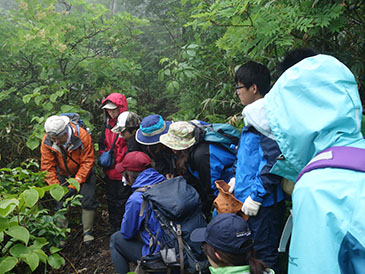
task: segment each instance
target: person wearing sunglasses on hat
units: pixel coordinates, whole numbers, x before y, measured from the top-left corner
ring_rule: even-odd
[[[131,111],[125,111],[118,116],[117,124],[112,128],[112,132],[118,134],[126,141],[128,150],[127,151],[127,152],[136,151],[143,151],[143,148],[141,144],[137,142],[135,138],[141,122],[141,118],[135,113]]]
[[[81,127],[78,127],[70,121],[69,117],[54,115],[47,119],[44,125],[46,134],[45,134],[41,144],[41,170],[48,172],[45,178],[46,182],[50,185],[57,184],[68,186],[68,192],[63,198],[63,200],[76,194],[77,192],[75,188],[67,183],[67,178],[74,178],[80,185],[80,193],[84,196],[81,200],[82,212],[82,219],[84,235],[84,243],[89,244],[95,239],[91,234],[95,216],[95,211],[98,205],[95,194],[96,180],[93,169],[94,165],[94,151],[91,137],[87,131]],[[63,207],[62,203],[57,206],[57,208]]]
[[[161,116],[157,114],[153,114],[146,117],[142,120],[139,128],[136,133],[135,138],[138,143],[142,145],[142,150],[151,158],[153,167],[161,174],[165,175],[169,179],[174,177],[176,174],[176,169],[174,155],[171,149],[167,147],[160,143],[160,136],[168,132],[169,128],[173,121],[165,121]]]
[[[119,93],[112,93],[102,100],[101,109],[104,110],[105,118],[102,128],[102,132],[99,139],[99,155],[111,149],[114,142],[114,164],[109,168],[103,168],[104,178],[106,190],[110,227],[106,234],[111,234],[119,230],[120,224],[123,217],[126,202],[131,193],[130,187],[126,186],[123,182],[123,177],[115,168],[118,163],[121,163],[127,150],[126,140],[117,133],[112,132],[112,128],[116,126],[118,117],[122,113],[128,110],[128,104],[124,95]]]
[[[269,69],[264,65],[253,61],[249,61],[238,68],[235,74],[236,92],[244,108],[242,112],[244,119],[244,124],[237,153],[237,158],[234,189],[234,194],[237,199],[243,202],[242,211],[245,215],[249,216],[248,223],[252,232],[257,256],[261,260],[267,264],[279,274],[279,255],[278,248],[283,222],[285,210],[284,194],[281,185],[282,177],[270,173],[271,169],[276,162],[281,153],[280,149],[273,136],[265,133],[267,122],[262,115],[260,109],[264,107],[262,103],[264,97],[270,89],[271,81]],[[255,109],[251,106],[257,106]]]
[[[247,222],[241,217],[232,213],[223,213],[217,215],[208,225],[206,228],[200,228],[193,230],[190,236],[191,241],[196,242],[202,242],[202,249],[207,256],[211,266],[209,267],[210,273],[215,274],[274,274],[275,272],[262,262],[255,257],[255,251],[253,245],[253,238]]]

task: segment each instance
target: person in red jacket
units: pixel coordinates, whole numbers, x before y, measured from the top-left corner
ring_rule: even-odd
[[[107,202],[108,206],[109,220],[111,227],[107,234],[111,234],[119,230],[125,209],[125,203],[132,192],[130,186],[123,183],[123,177],[121,173],[116,170],[115,166],[119,163],[121,163],[127,151],[127,145],[125,140],[118,134],[111,131],[112,128],[116,125],[119,114],[128,110],[128,104],[124,95],[119,93],[112,93],[105,98],[102,102],[101,108],[105,111],[105,116],[106,118],[103,124],[102,131],[99,141],[99,156],[104,152],[110,150],[115,140],[114,151],[114,163],[112,167],[108,169],[103,169],[105,176]]]
[[[98,205],[95,195],[96,180],[93,169],[94,163],[94,151],[91,137],[87,131],[81,127],[77,126],[71,122],[67,116],[60,116],[54,115],[47,119],[44,126],[46,132],[41,144],[41,171],[48,171],[45,179],[48,184],[57,184],[67,186],[69,191],[63,198],[63,200],[76,194],[76,189],[72,186],[68,184],[67,179],[72,178],[76,179],[80,185],[80,192],[83,196],[81,201],[82,211],[82,219],[84,235],[84,243],[91,243],[94,239],[91,232],[95,216],[95,211]]]

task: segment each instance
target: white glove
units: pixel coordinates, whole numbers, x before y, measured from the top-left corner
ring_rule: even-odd
[[[228,184],[230,187],[229,189],[229,193],[233,193],[233,192],[235,188],[235,177],[232,177],[229,182]]]
[[[252,199],[250,196],[248,196],[245,201],[241,209],[241,210],[245,215],[250,216],[256,216],[261,205],[261,203],[253,200]]]

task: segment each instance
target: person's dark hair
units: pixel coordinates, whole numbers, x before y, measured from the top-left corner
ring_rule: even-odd
[[[211,245],[207,243],[203,243],[202,249],[209,258],[220,267],[233,266],[238,266],[249,265],[250,270],[250,274],[262,274],[266,272],[269,267],[264,263],[255,257],[255,250],[252,248],[247,252],[239,254],[235,254],[221,251],[215,248]],[[241,247],[246,247],[252,244],[252,239],[244,243]],[[214,254],[218,252],[220,259]]]
[[[262,64],[253,61],[249,61],[238,68],[235,74],[235,80],[236,84],[241,83],[247,88],[248,88],[254,84],[257,86],[259,93],[263,96],[270,90],[271,80],[270,72],[266,66]]]
[[[304,59],[310,57],[317,55],[318,53],[312,49],[308,48],[300,48],[289,51],[286,55],[285,55],[283,60],[277,64],[277,71],[279,76],[291,67]]]
[[[188,170],[187,167],[187,163],[189,159],[191,149],[189,147],[188,149],[182,150],[176,152],[176,168],[177,174],[182,176],[186,174],[187,174]]]
[[[139,129],[139,127],[126,127],[126,129],[125,130],[129,132],[130,134],[134,133],[132,132],[135,131]]]
[[[123,172],[123,175],[126,179],[127,180],[129,179],[128,176],[124,176],[127,175],[128,175],[132,177],[133,181],[133,182],[128,182],[130,183],[134,183],[134,182],[137,178],[140,174],[142,172],[133,171],[125,170],[127,171]]]

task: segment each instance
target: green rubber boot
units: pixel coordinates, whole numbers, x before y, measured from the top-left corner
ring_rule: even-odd
[[[94,238],[91,233],[93,227],[95,216],[95,210],[90,210],[82,209],[82,215],[83,231],[84,237],[83,235],[83,240],[84,244],[88,245],[91,244],[94,239]]]

